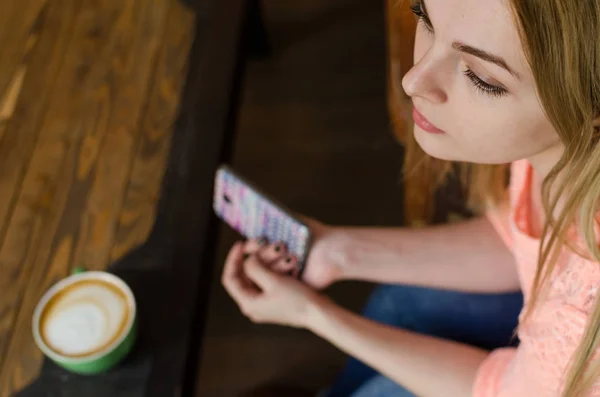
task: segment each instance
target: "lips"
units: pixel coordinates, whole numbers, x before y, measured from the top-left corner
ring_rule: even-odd
[[[445,132],[434,125],[413,106],[413,119],[415,124],[421,129],[429,133],[436,134],[444,134]]]

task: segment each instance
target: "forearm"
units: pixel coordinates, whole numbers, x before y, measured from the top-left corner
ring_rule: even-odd
[[[341,228],[336,231],[337,236],[333,239],[331,254],[339,256],[337,260],[341,263],[341,278],[416,285],[473,292],[503,292],[517,290],[520,285],[513,256],[487,218],[478,218],[466,222],[418,229],[392,228]]]
[[[425,397],[465,397],[470,396],[477,370],[489,353],[477,348],[437,338],[426,336],[400,329],[390,327],[365,319],[338,306],[326,298],[321,297],[316,299],[307,316],[307,327],[313,332],[333,344],[346,353],[362,361],[384,375],[402,385],[417,395]]]

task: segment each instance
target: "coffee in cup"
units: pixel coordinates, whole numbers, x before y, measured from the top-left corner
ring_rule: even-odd
[[[129,288],[122,280],[111,274],[103,272],[86,272],[68,277],[55,285],[44,295],[34,313],[33,326],[34,337],[39,347],[47,356],[58,364],[75,372],[86,373],[101,372],[113,366],[127,354],[133,344],[136,309],[134,297]]]

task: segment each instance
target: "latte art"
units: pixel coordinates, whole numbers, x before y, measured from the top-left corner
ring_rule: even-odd
[[[126,327],[130,313],[127,297],[121,290],[111,283],[97,280],[82,280],[71,285],[54,296],[48,303],[41,318],[40,327],[40,333],[46,345],[56,352],[65,356],[78,357],[93,354],[102,350],[110,345],[122,334]]]

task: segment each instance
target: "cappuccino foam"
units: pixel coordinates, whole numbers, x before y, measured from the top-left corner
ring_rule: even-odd
[[[43,313],[40,325],[40,333],[46,344],[54,351],[64,356],[79,357],[94,354],[106,348],[120,336],[126,327],[130,313],[127,297],[123,291],[109,282],[97,280],[82,280],[67,287],[52,298],[48,303]]]

